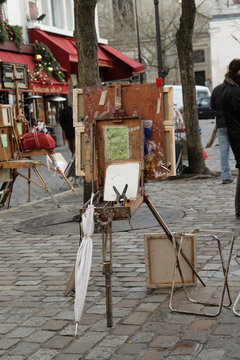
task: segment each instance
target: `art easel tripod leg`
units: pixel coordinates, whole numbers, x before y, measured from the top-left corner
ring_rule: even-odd
[[[12,193],[14,182],[16,178],[16,174],[11,170],[11,172],[12,180],[3,183],[0,190],[0,195],[2,192],[2,196],[0,198],[0,207],[5,207],[3,208],[8,209],[9,207]]]
[[[112,306],[112,221],[109,221],[106,225],[102,227],[102,244],[103,266],[103,273],[105,276],[105,280],[106,300],[106,305],[107,325],[108,327],[112,327],[113,323]]]

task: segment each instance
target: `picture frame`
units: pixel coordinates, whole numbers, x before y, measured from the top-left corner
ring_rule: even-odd
[[[85,176],[85,141],[84,126],[80,126],[75,128],[75,157],[76,155],[75,162],[75,170],[76,176]]]
[[[83,90],[81,89],[73,89],[73,125],[74,127],[83,126],[84,124],[84,120],[83,122],[84,116],[84,105]]]
[[[172,286],[173,277],[175,262],[175,255],[173,245],[171,241],[166,234],[145,234],[144,237],[145,261],[146,271],[146,284],[147,288],[167,287]],[[183,242],[182,251],[194,269],[196,266],[196,235],[188,235],[189,236],[185,236]],[[182,271],[185,285],[196,285],[196,276],[193,270],[189,266],[180,254],[180,264]],[[175,278],[175,285],[182,285],[181,277],[178,273]],[[179,241],[180,236],[175,238]]]

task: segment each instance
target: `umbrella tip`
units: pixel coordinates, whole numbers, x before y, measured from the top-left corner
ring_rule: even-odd
[[[76,322],[75,329],[75,338],[77,336],[78,326],[78,322]]]

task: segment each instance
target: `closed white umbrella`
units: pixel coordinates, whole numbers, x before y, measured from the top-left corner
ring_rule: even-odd
[[[75,331],[75,337],[77,334],[77,329],[83,312],[84,306],[87,290],[90,273],[92,260],[92,237],[94,230],[94,207],[92,204],[94,194],[92,194],[90,202],[85,212],[82,216],[82,223],[81,223],[83,234],[83,238],[78,250],[77,255],[75,267],[75,300],[74,309],[76,326]]]

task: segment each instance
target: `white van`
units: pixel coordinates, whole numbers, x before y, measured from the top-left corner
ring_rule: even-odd
[[[165,85],[165,87],[172,87],[173,89],[173,95],[174,109],[177,110],[183,108],[183,102],[182,89],[182,85]],[[196,98],[197,100],[205,97],[211,96],[211,93],[208,87],[204,86],[196,85]]]

